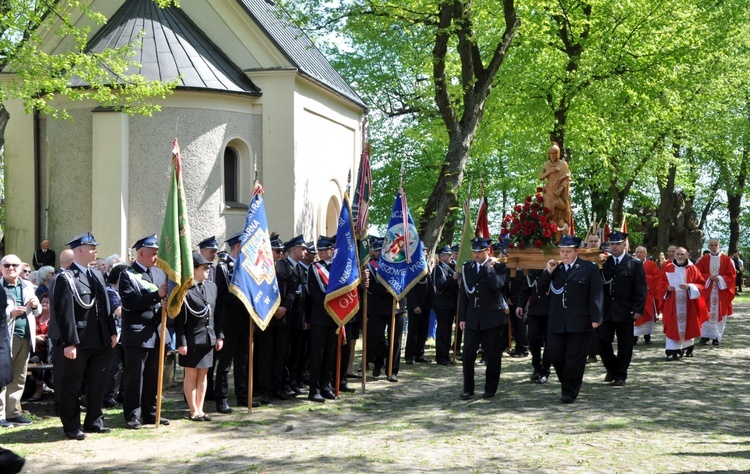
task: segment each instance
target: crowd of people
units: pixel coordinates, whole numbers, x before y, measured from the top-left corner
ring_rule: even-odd
[[[166,275],[156,266],[159,242],[155,234],[134,242],[132,258],[97,258],[97,243],[91,231],[72,238],[57,260],[46,239],[33,257],[34,272],[14,254],[0,260],[10,348],[12,380],[0,391],[0,427],[31,424],[20,403],[35,403],[52,393],[65,436],[80,441],[90,433],[107,433],[102,409],[121,405],[126,428],[135,430],[157,422],[156,403],[160,347],[165,344],[178,355],[178,364],[184,368],[183,390],[191,422],[212,421],[205,407],[206,400],[215,402],[215,413],[232,413],[232,405],[254,407],[304,396],[312,403],[326,403],[355,390],[352,381],[365,377],[397,383],[400,364],[432,363],[425,351],[432,313],[435,317],[435,364],[446,365],[463,364],[463,389],[459,398],[466,401],[474,397],[476,365],[486,365],[482,398],[494,398],[500,383],[503,354],[530,359],[531,382],[548,384],[553,368],[561,386],[561,402],[572,403],[579,396],[586,364],[599,356],[612,386],[625,386],[635,343],[642,337],[647,345],[660,317],[666,338],[666,361],[695,356],[693,343],[720,345],[736,292],[741,292],[744,263],[737,252],[722,255],[719,240],[710,239],[706,253],[694,263],[685,248],[672,246],[654,262],[644,246],[628,254],[628,234],[614,231],[603,245],[595,234],[585,240],[565,234],[558,243],[559,258],[552,258],[543,269],[507,268],[501,246],[481,237],[472,240],[472,259],[460,265],[456,262],[458,246],[439,248],[427,274],[398,302],[376,276],[384,239],[370,238],[370,259],[362,274],[360,296],[367,294],[367,372],[361,372],[353,351],[362,332],[363,310],[345,326],[342,337],[323,306],[336,238],[320,236],[316,242],[306,242],[301,235],[284,242],[276,233],[271,236],[281,303],[265,330],[254,329],[254,367],[249,367],[250,316],[243,302],[229,289],[241,245],[240,232],[225,240],[227,251],[219,253],[219,243],[214,236],[202,240],[193,256],[194,284],[186,293],[180,314],[170,322],[166,340],[161,340],[161,308],[168,291]],[[235,399],[230,400],[230,372]],[[169,425],[171,420],[159,416],[159,423]],[[31,390],[27,389],[27,372],[31,374]]]

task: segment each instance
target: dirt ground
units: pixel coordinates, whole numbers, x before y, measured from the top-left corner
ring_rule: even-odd
[[[27,457],[25,472],[167,472],[608,472],[686,473],[691,472],[750,472],[750,299],[739,299],[720,346],[697,346],[694,358],[675,362],[664,362],[663,335],[657,332],[651,345],[637,344],[627,385],[620,388],[605,385],[602,364],[589,364],[580,398],[571,405],[560,404],[560,388],[554,376],[547,386],[530,383],[530,359],[504,357],[500,388],[495,399],[460,402],[461,368],[428,364],[402,365],[398,383],[388,383],[383,376],[367,384],[366,393],[344,394],[341,400],[320,405],[305,400],[279,402],[251,411],[237,409],[230,415],[214,414],[213,422],[189,422],[179,386],[166,391],[163,415],[173,420],[170,426],[126,431],[121,408],[107,410],[105,424],[115,429],[106,435],[89,435],[85,441],[64,440],[59,420],[52,416],[51,400],[23,406],[37,420],[30,426],[0,431],[0,445]],[[477,371],[478,389],[482,387],[484,376],[481,366]]]

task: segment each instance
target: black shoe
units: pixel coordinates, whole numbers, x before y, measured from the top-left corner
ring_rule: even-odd
[[[396,374],[395,373],[387,377],[387,381],[395,383],[396,382],[398,382],[398,378]]]
[[[484,366],[486,365],[486,361],[483,359],[482,359],[476,364],[480,366]]]
[[[410,358],[409,358],[405,359],[406,366],[407,365],[412,365],[414,364],[414,360]]]
[[[160,419],[160,425],[166,425],[164,426],[170,425],[171,422],[172,421],[166,418],[162,417]],[[144,420],[141,424],[147,425],[156,424],[156,420],[155,419],[151,419],[149,420]]]
[[[495,393],[488,392],[484,392],[482,395],[482,398],[485,399],[493,398],[495,395]]]
[[[283,401],[287,401],[292,399],[293,397],[289,396],[286,392],[282,391],[276,391],[271,393],[273,399],[274,398]]]
[[[686,349],[684,356],[684,357],[688,358],[692,358],[693,356],[693,354],[694,346],[690,346],[690,347]]]
[[[431,363],[431,360],[427,359],[423,356],[416,359],[415,360],[416,363],[423,363],[427,364]]]
[[[112,397],[109,398],[105,400],[103,400],[102,405],[105,408],[115,408],[117,405],[117,401]]]
[[[382,369],[383,368],[375,366],[373,370],[373,377],[379,377],[381,374]]]
[[[100,426],[96,426],[88,427],[84,426],[83,431],[86,433],[96,433],[103,434],[108,433],[112,431],[111,428]]]
[[[474,392],[464,392],[459,396],[460,400],[467,400],[471,399],[474,394],[472,393]]]
[[[541,375],[535,382],[535,383],[540,384],[545,384],[549,382],[549,377],[546,375]]]
[[[79,428],[78,430],[70,432],[65,432],[65,436],[69,439],[74,440],[83,440],[86,438],[86,434],[82,431]]]
[[[706,345],[709,341],[711,339],[702,337],[699,342],[702,345]]]
[[[593,356],[589,356],[587,359],[587,363],[596,363],[598,360],[596,356],[595,355]]]
[[[626,381],[621,379],[617,379],[612,382],[611,386],[620,387],[625,385]]]
[[[561,401],[562,403],[567,404],[573,403],[576,400],[572,397],[568,396],[562,396]]]
[[[438,363],[436,364],[444,366],[449,366],[453,365],[453,362],[449,360],[440,360],[436,362]]]
[[[0,452],[0,464],[3,468],[5,473],[14,474],[20,472],[24,466],[25,462],[25,458],[21,457],[9,450],[1,449]]]
[[[308,396],[308,400],[318,403],[325,403],[325,398],[321,395],[317,393],[310,393]]]
[[[720,343],[718,339],[714,339],[712,342],[713,347],[714,346],[716,346],[720,345]]]
[[[257,408],[261,406],[261,402],[256,400],[253,400],[251,404],[252,409],[253,408]]]
[[[541,375],[538,371],[534,371],[531,376],[530,379],[532,381],[537,381]]]
[[[199,415],[193,415],[195,416],[189,415],[188,418],[191,421],[198,422],[202,422],[204,421],[203,416]]]
[[[261,392],[258,398],[259,403],[263,405],[271,403],[270,402],[270,394],[267,392]]]
[[[637,345],[638,343],[639,338],[638,336],[634,336],[633,345]]]
[[[291,387],[290,385],[290,389],[294,394],[294,396],[303,395],[303,391],[296,385],[292,385]]]
[[[338,398],[332,391],[328,390],[321,390],[320,394],[324,399],[329,400],[337,400]]]
[[[510,353],[511,357],[518,358],[526,357],[530,354],[529,353],[528,351],[517,351]]]
[[[227,401],[222,402],[224,403],[217,403],[216,407],[216,411],[219,413],[226,414],[232,413],[232,408],[228,405]]]
[[[361,378],[361,374],[353,374],[347,373],[347,378],[357,379]]]
[[[134,420],[126,422],[126,428],[128,429],[137,430],[141,428],[142,424],[137,420]]]
[[[349,393],[353,393],[357,390],[356,389],[349,387],[348,384],[346,385],[341,385],[340,387],[340,391]]]
[[[610,373],[608,372],[605,377],[604,380],[604,382],[611,382],[615,380],[614,376]]]
[[[651,336],[649,335],[644,335],[644,343],[648,345],[649,344],[651,344]]]
[[[288,397],[293,398],[297,396],[299,394],[298,393],[290,388],[285,388],[281,391]],[[300,393],[301,395],[301,391],[300,389]]]

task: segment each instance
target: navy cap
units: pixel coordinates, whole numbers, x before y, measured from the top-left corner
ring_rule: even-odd
[[[488,238],[476,237],[471,240],[471,245],[472,251],[479,251],[486,250],[490,245],[492,239]]]
[[[144,248],[159,248],[159,243],[156,234],[152,234],[142,238],[136,241],[133,247],[137,250]]]
[[[614,231],[609,235],[608,242],[611,243],[620,243],[625,242],[628,236],[628,234],[620,231]]]
[[[315,243],[312,241],[310,241],[305,243],[305,247],[306,247],[308,253],[313,255],[317,254],[317,249],[316,251]]]
[[[375,239],[371,239],[370,244],[370,249],[376,251],[380,251],[382,248],[384,241],[384,239],[376,238]]]
[[[563,248],[563,247],[568,248],[579,248],[583,240],[573,235],[564,234],[558,243],[558,247]]]
[[[198,244],[199,249],[211,249],[218,250],[218,244],[217,240],[215,236],[212,236],[205,239]]]
[[[97,246],[98,244],[93,236],[92,232],[88,232],[74,237],[71,241],[67,243],[72,250],[80,246],[85,245],[92,245]]]
[[[212,265],[212,262],[207,259],[201,254],[199,252],[195,252],[192,254],[193,260],[193,264],[194,268],[196,268],[202,265]]]
[[[322,250],[332,249],[335,245],[336,240],[335,236],[329,237],[322,235],[318,237],[317,244],[317,249]]]
[[[452,252],[452,250],[450,246],[444,246],[440,248],[438,252],[439,255],[446,254],[451,254]]]
[[[460,248],[460,245],[454,245],[450,247],[451,252],[459,252]]]
[[[225,241],[230,247],[234,245],[238,242],[239,242],[243,234],[243,232],[241,231],[231,236],[226,240]]]
[[[503,245],[499,242],[494,242],[496,243],[492,243],[491,248],[493,252],[501,252],[503,249]]]
[[[302,247],[306,247],[303,235],[301,234],[297,236],[284,243],[284,250],[287,251],[294,247],[300,246]]]

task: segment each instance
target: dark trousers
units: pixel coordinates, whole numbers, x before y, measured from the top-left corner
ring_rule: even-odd
[[[481,342],[484,353],[484,358],[486,362],[486,371],[485,392],[493,394],[497,391],[501,369],[503,341],[505,330],[505,326],[496,326],[498,327],[480,330],[464,329],[463,375],[463,391],[467,393],[473,393],[475,384],[475,364],[477,352]]]
[[[549,355],[550,362],[555,369],[558,378],[561,384],[562,396],[577,398],[581,387],[591,340],[592,332],[572,333],[551,333],[547,334],[547,344],[546,351]]]
[[[321,390],[333,390],[333,379],[337,341],[336,326],[312,325],[309,330],[310,334],[309,382],[310,390],[310,395],[319,394]]]
[[[265,393],[269,393],[273,391],[281,391],[283,386],[283,378],[289,347],[289,336],[290,332],[288,326],[274,325],[272,324],[267,327],[265,331],[258,333],[258,377],[259,391]]]
[[[435,309],[437,323],[436,334],[436,362],[441,363],[451,363],[450,353],[453,328],[456,313],[455,309]]]
[[[239,405],[245,405],[248,399],[249,322],[245,312],[240,312],[229,316],[226,323],[224,345],[222,350],[218,352],[219,357],[214,370],[214,399],[218,405],[228,402],[229,376],[230,367],[234,364],[234,386],[236,399]]]
[[[86,428],[103,427],[102,401],[106,379],[106,373],[108,366],[112,347],[106,346],[97,348],[77,347],[77,355],[75,359],[64,358],[62,347],[56,346],[54,350],[58,351],[55,357],[59,364],[58,369],[60,373],[59,385],[55,389],[60,391],[58,402],[58,408],[63,428],[66,433],[71,433],[81,429],[79,399],[84,379],[86,380],[86,413],[83,426]]]
[[[527,334],[527,321],[525,317],[519,318],[515,316],[515,306],[510,306],[509,320],[511,321],[512,335],[515,342],[515,348],[516,352],[525,352],[529,345]]]
[[[295,328],[289,330],[289,341],[288,345],[289,349],[286,365],[287,369],[287,378],[285,384],[298,387],[301,386],[302,382],[304,368],[307,361],[307,355],[305,345],[305,336],[306,330]]]
[[[412,360],[423,358],[425,351],[425,346],[429,329],[430,313],[429,308],[421,308],[423,313],[417,314],[410,308],[408,311],[408,330],[406,339],[405,354],[405,359]]]
[[[381,369],[385,367],[387,371],[391,342],[390,340],[392,315],[371,315],[368,319],[368,351],[372,350],[372,360],[375,367]],[[398,373],[403,329],[403,313],[395,315],[395,328],[392,366],[394,375]]]
[[[106,381],[103,399],[115,398],[117,391],[122,392],[123,384],[123,380],[121,377],[119,386],[116,391],[116,384],[118,375],[123,368],[124,350],[122,345],[119,343],[111,350],[111,356],[106,376]]]
[[[156,348],[124,347],[124,369],[123,376],[124,380],[123,403],[124,416],[126,421],[154,421],[156,416],[156,400],[158,377],[159,340],[157,339]]]
[[[620,322],[608,321],[604,321],[596,330],[597,337],[599,344],[599,350],[602,361],[609,374],[616,380],[627,380],[627,372],[632,358],[634,341],[633,335],[634,325],[633,321]],[[617,354],[615,355],[613,349],[613,344],[615,335],[617,338]]]
[[[548,319],[549,315],[528,315],[527,319],[528,325],[528,336],[529,350],[531,354],[533,371],[545,376],[549,376],[551,364],[547,352],[546,343]],[[544,346],[544,352],[541,351]]]

